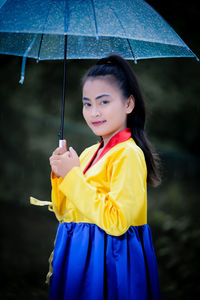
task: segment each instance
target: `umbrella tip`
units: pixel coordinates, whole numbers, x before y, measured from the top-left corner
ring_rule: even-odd
[[[21,76],[19,83],[22,84],[24,83],[24,76]]]

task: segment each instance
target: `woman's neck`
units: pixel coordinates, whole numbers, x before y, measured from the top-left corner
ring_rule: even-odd
[[[110,135],[104,136],[102,136],[103,142],[103,148],[105,148],[111,138],[115,135],[122,130],[126,128],[126,126],[124,127],[123,125],[123,127],[119,129]]]

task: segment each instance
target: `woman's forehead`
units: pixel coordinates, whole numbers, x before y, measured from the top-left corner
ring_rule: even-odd
[[[96,93],[100,93],[98,92],[105,93],[115,93],[120,92],[120,91],[116,82],[111,76],[101,76],[93,78],[88,78],[85,83],[83,87],[83,93],[91,93],[89,92]]]

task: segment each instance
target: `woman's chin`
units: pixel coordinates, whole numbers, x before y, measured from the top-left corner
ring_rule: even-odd
[[[99,130],[93,129],[92,128],[93,133],[97,136],[101,136],[104,135],[104,132]]]

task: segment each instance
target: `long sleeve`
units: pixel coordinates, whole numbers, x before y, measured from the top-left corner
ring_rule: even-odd
[[[58,221],[63,222],[68,216],[68,218],[73,220],[73,219],[77,220],[78,218],[77,214],[74,211],[73,205],[70,203],[66,195],[62,193],[59,189],[59,185],[62,183],[63,179],[62,177],[57,177],[52,171],[51,174],[51,188],[52,186],[51,193],[51,199],[52,205],[49,206],[49,209],[54,212],[58,220]],[[82,162],[88,150],[87,151],[87,147],[81,154],[79,157],[80,161],[81,162]]]
[[[55,176],[53,172],[51,172],[51,184],[52,188],[51,193],[51,198],[53,205],[53,211],[55,212],[56,216],[59,221],[61,220],[64,214],[66,209],[66,205],[67,199],[65,195],[59,190],[59,185],[62,183],[63,179],[64,178]]]
[[[59,186],[60,191],[74,204],[81,214],[85,215],[91,222],[96,224],[108,234],[117,236],[126,232],[131,225],[143,225],[146,220],[146,165],[142,151],[137,151],[130,147],[128,149],[124,149],[112,162],[112,159],[107,167],[107,172],[109,179],[109,188],[106,188],[100,185],[95,186],[90,182],[88,182],[80,167],[75,167],[67,174],[62,182]],[[102,181],[101,174],[99,174],[99,180]]]

